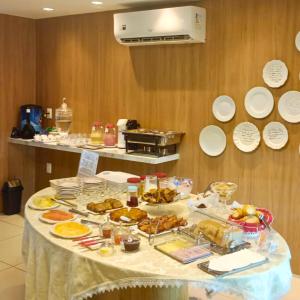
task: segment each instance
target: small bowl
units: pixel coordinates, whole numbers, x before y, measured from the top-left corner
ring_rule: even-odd
[[[134,252],[139,250],[140,244],[140,238],[134,236],[134,237],[129,235],[128,237],[122,240],[123,246],[123,250],[126,252]]]

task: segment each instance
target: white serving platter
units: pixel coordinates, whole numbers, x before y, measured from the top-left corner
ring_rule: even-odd
[[[272,60],[265,64],[263,71],[263,79],[266,84],[270,87],[274,88],[278,88],[284,85],[288,77],[288,69],[285,63],[279,60]]]
[[[287,129],[282,123],[278,122],[270,122],[264,127],[263,134],[263,139],[266,145],[272,149],[276,150],[281,149],[287,144],[288,140],[288,131]]]
[[[199,142],[200,146],[204,153],[210,156],[217,156],[223,153],[226,147],[226,136],[224,132],[220,127],[213,125],[209,125],[201,130],[199,138]]]
[[[237,148],[242,151],[245,152],[251,152],[253,151],[259,146],[261,137],[260,138],[260,133],[257,127],[253,124],[249,122],[245,122],[238,124],[235,128],[233,134],[233,141]]]
[[[31,209],[40,210],[42,211],[49,210],[59,207],[60,204],[56,202],[51,206],[49,207],[42,208],[38,206],[37,206],[33,203],[34,199],[31,199],[28,203],[28,205]]]
[[[52,220],[45,218],[42,216],[44,213],[44,212],[40,214],[39,219],[41,221],[48,224],[55,224],[64,222],[68,221],[72,221],[76,219],[77,217],[76,215],[72,216],[74,217],[68,220],[58,221]]]
[[[278,110],[281,117],[286,121],[292,123],[299,123],[300,121],[300,92],[298,91],[288,91],[280,97],[278,104]]]
[[[246,95],[244,104],[245,108],[249,115],[255,118],[259,119],[267,117],[272,111],[274,106],[274,99],[272,94],[267,88],[263,87],[255,87],[251,89],[250,89]]]
[[[234,100],[230,97],[226,95],[222,95],[218,97],[217,97],[214,102],[212,108],[213,114],[217,120],[221,121],[222,122],[227,122],[231,120],[234,116],[236,111],[236,108]]]
[[[59,225],[64,223],[65,222],[62,222],[58,223],[54,225],[53,226],[50,230],[50,233],[54,235],[55,236],[66,239],[74,239],[82,237],[89,235],[92,231],[89,227],[85,225],[89,230],[88,232],[78,235],[73,236],[69,236],[61,234],[58,233],[53,230],[55,230],[55,226]],[[66,223],[70,222],[71,221],[66,221]],[[81,225],[83,225],[82,223]]]

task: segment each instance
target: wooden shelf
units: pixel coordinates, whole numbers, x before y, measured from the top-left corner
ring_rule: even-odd
[[[157,157],[144,154],[127,154],[125,149],[112,148],[104,148],[106,149],[92,150],[88,151],[98,152],[101,157],[123,160],[131,161],[149,164],[159,164],[172,161],[178,160],[181,156],[179,154],[175,154],[161,157]],[[84,149],[73,147],[59,145],[47,144],[40,142],[31,141],[20,139],[8,138],[9,143],[16,144],[33,147],[49,149],[61,151],[77,153],[81,153]]]

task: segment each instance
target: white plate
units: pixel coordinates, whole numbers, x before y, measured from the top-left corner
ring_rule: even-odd
[[[55,226],[59,224],[63,224],[65,222],[60,222],[56,224],[50,229],[50,233],[54,235],[55,236],[66,239],[74,239],[82,237],[89,235],[92,231],[88,226],[84,225],[87,227],[88,227],[89,231],[86,233],[79,235],[70,237],[70,236],[61,235],[61,234],[55,232],[54,230]],[[71,221],[65,221],[67,223]],[[81,225],[83,225],[82,223]]]
[[[123,226],[133,226],[138,224],[138,221],[127,222],[123,221],[114,221],[109,218],[109,222],[114,225],[119,225],[121,224]]]
[[[265,83],[269,86],[273,88],[277,88],[283,86],[285,83],[288,77],[288,71],[287,67],[285,63],[279,60],[272,60],[265,64],[263,71],[263,78]]]
[[[249,122],[243,122],[236,126],[233,133],[233,141],[237,148],[242,151],[245,152],[251,152],[255,150],[259,145],[261,137],[260,138],[260,133],[257,127],[253,124]]]
[[[199,138],[199,142],[200,146],[204,153],[210,156],[217,156],[223,153],[226,147],[226,136],[224,132],[220,127],[213,125],[209,125],[201,130]]]
[[[43,217],[42,215],[44,214],[44,211],[41,215],[40,213],[39,219],[43,222],[50,224],[63,223],[61,222],[72,221],[74,220],[78,217],[74,215],[74,217],[68,220],[60,221],[51,220]]]
[[[298,32],[295,39],[295,44],[298,51],[300,51],[300,32]]]
[[[284,125],[282,123],[278,122],[270,122],[264,127],[263,134],[263,138],[266,145],[272,149],[280,149],[284,147],[288,141],[288,131]]]
[[[235,103],[231,97],[224,95],[217,97],[214,102],[212,107],[213,113],[216,119],[222,122],[227,122],[231,120],[234,117],[236,109]]]
[[[280,97],[278,105],[278,110],[281,117],[288,122],[293,123],[299,123],[300,121],[300,92],[296,91],[288,91]]]
[[[54,206],[42,208],[37,206],[33,203],[33,198],[28,204],[29,207],[36,210],[41,210],[41,211],[53,209],[59,207],[60,204],[55,202],[53,205]]]
[[[245,108],[249,115],[250,115],[255,118],[259,119],[264,118],[269,115],[272,111],[274,106],[274,101],[273,96],[270,91],[266,88],[262,87],[255,87],[248,91],[246,95],[245,100]]]

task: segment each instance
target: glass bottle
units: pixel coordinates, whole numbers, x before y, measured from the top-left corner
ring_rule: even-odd
[[[114,125],[112,124],[107,124],[105,128],[104,137],[104,145],[107,147],[115,147],[117,142],[116,129]]]
[[[132,178],[128,178],[127,181],[127,187],[132,186],[136,186],[138,191],[138,197],[142,196],[141,195],[141,179],[136,177],[130,177]]]
[[[127,206],[130,207],[137,207],[138,205],[138,190],[137,186],[133,185],[129,185],[131,186],[128,186],[127,201]]]
[[[93,126],[92,129],[90,137],[91,141],[91,144],[95,145],[99,145],[103,144],[104,132],[104,128],[101,122],[100,121],[96,121]]]
[[[126,228],[121,225],[121,223],[119,223],[119,225],[114,228],[113,237],[115,245],[120,245],[122,240],[123,239],[124,239],[128,236],[129,232]]]
[[[149,191],[154,191],[158,189],[158,185],[157,176],[153,175],[147,175],[145,179],[145,182],[144,193],[151,192]]]
[[[107,217],[107,221],[101,225],[100,226],[100,234],[103,238],[107,238],[107,239],[112,237],[113,229],[114,229],[113,225],[109,222],[109,217]]]

